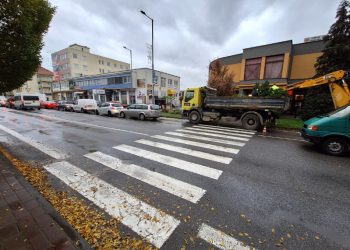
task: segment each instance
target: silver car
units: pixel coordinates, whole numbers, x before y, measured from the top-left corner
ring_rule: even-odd
[[[121,111],[126,110],[120,103],[106,102],[98,106],[96,114],[102,115],[115,116],[119,116]]]
[[[130,117],[137,118],[141,120],[144,120],[148,118],[152,118],[153,120],[157,120],[158,117],[160,117],[160,106],[152,104],[131,104],[127,109],[120,112],[120,117],[126,118],[124,117]]]

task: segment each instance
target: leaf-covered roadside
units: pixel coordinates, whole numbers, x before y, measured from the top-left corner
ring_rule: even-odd
[[[84,237],[91,246],[96,249],[155,249],[152,245],[141,240],[126,236],[122,236],[118,229],[119,223],[118,219],[111,219],[107,220],[102,212],[100,212],[90,206],[86,205],[83,201],[76,197],[55,189],[50,185],[47,174],[41,167],[35,166],[21,161],[12,156],[7,150],[0,146],[0,151],[13,165],[43,196],[48,201],[49,201],[58,213],[70,223],[74,229],[78,231],[82,237]]]

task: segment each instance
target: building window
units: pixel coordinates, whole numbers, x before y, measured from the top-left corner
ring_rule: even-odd
[[[84,71],[88,71],[88,66],[87,65],[83,65],[83,67]]]
[[[172,87],[172,79],[168,79],[168,87]]]
[[[166,87],[166,78],[162,77],[161,78],[161,87]]]
[[[265,71],[265,75],[264,78],[267,79],[281,78],[282,76],[282,72],[284,57],[284,55],[278,55],[274,56],[270,56],[266,57]]]
[[[117,64],[114,64],[114,67],[117,67]]]
[[[123,69],[123,65],[120,65],[120,69]]]
[[[77,54],[73,53],[73,58],[77,59],[75,58],[77,58]]]
[[[79,69],[80,67],[80,65],[78,64],[74,64],[75,69]]]
[[[174,80],[174,87],[177,88],[178,88],[178,81],[176,80]]]
[[[110,62],[107,62],[107,66],[110,66]]]
[[[253,59],[248,59],[246,60],[245,71],[245,75],[244,79],[247,80],[256,80],[260,78],[261,59],[262,58],[255,58]]]

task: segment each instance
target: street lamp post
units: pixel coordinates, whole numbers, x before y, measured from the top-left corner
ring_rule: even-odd
[[[133,70],[132,63],[132,50],[128,48],[125,46],[122,47],[130,52],[130,63],[131,61],[130,66],[131,80],[132,85],[133,83],[133,75],[132,68]]]
[[[143,10],[140,10],[141,13],[151,20],[152,26],[152,104],[155,104],[154,91],[154,80],[155,76],[154,67],[154,37],[153,26],[153,22],[154,22],[152,18],[147,15]]]

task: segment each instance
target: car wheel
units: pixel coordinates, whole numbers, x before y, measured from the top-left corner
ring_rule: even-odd
[[[99,111],[97,110],[95,110],[95,115],[99,115]]]
[[[119,117],[121,118],[125,118],[126,117],[124,112],[120,112]]]
[[[85,112],[83,108],[81,108],[81,113],[85,113]]]
[[[153,121],[157,121],[157,119],[159,118],[155,117],[151,119],[153,119]]]
[[[140,114],[139,117],[139,119],[143,121],[144,119],[145,121],[145,115],[144,114]]]
[[[200,122],[201,118],[200,113],[197,111],[192,111],[189,115],[189,121],[193,124],[198,124]]]
[[[349,149],[349,145],[344,139],[335,137],[328,137],[330,138],[326,138],[322,143],[322,147],[323,151],[331,155],[338,156],[345,154]]]
[[[245,129],[250,130],[256,130],[260,128],[261,124],[258,116],[254,114],[249,114],[245,116],[244,117],[242,120],[242,124]]]
[[[108,116],[111,117],[112,115],[110,111],[108,111]]]

